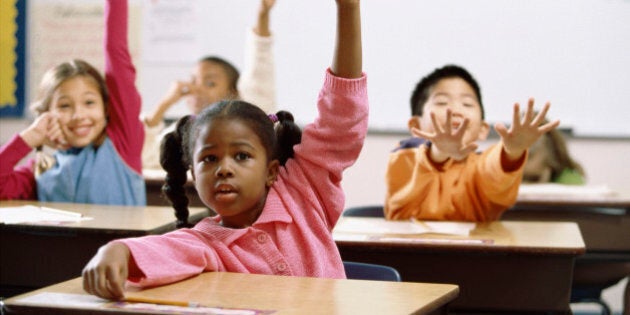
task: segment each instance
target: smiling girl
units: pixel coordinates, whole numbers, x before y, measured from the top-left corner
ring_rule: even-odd
[[[39,96],[32,108],[39,115],[30,126],[15,136],[0,149],[0,200],[25,199],[47,201],[126,205],[146,205],[145,185],[141,172],[141,151],[144,138],[143,126],[139,118],[141,100],[135,85],[135,70],[127,47],[127,1],[107,1],[105,8],[106,26],[105,43],[105,78],[91,65],[81,59],[65,62],[49,70],[44,76],[40,85]],[[34,149],[40,151],[43,145],[57,150],[52,161],[39,154],[22,166],[17,164]]]

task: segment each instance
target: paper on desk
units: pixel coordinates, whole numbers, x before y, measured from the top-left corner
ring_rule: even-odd
[[[81,213],[45,207],[29,205],[14,207],[4,207],[0,208],[0,222],[7,224],[29,223],[48,222],[75,222],[92,219],[87,217],[82,217]]]
[[[102,299],[92,295],[82,294],[56,293],[57,292],[45,292],[25,297],[17,301],[22,303],[26,303],[38,305],[38,304],[54,306],[75,307],[98,307],[110,302],[108,300]]]
[[[471,222],[434,221],[399,221],[377,220],[366,218],[354,218],[350,219],[341,219],[334,230],[335,232],[346,233],[375,234],[442,234],[462,236],[468,236],[475,227],[475,223]]]
[[[520,185],[518,194],[519,198],[525,198],[536,197],[540,198],[549,197],[578,197],[583,198],[609,196],[614,195],[617,193],[604,185],[567,185],[551,183],[542,183],[540,184],[522,184]]]
[[[149,311],[153,314],[194,314],[217,315],[261,315],[274,313],[275,311],[258,310],[250,309],[241,309],[214,307],[188,307],[140,303],[112,302],[92,295],[51,292],[45,292],[21,298],[18,302],[35,305],[58,306],[66,308],[75,308],[90,309],[94,311],[105,309],[120,309],[132,312],[143,311]]]

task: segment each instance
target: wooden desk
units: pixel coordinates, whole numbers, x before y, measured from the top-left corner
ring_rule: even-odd
[[[552,184],[549,191],[544,191],[547,185],[531,184],[522,186],[524,193],[519,194],[518,202],[515,206],[503,214],[501,220],[534,221],[571,221],[578,224],[586,246],[586,254],[577,258],[574,269],[573,290],[578,293],[595,288],[602,289],[613,285],[630,274],[630,189],[613,189],[603,194],[592,194],[587,189],[584,193],[580,192],[581,187],[564,187],[566,194],[557,194]]]
[[[174,210],[169,207],[142,207],[30,202],[2,201],[0,207],[13,207],[30,204],[78,212],[94,219],[75,223],[53,224],[0,224],[0,295],[5,297],[29,291],[80,276],[82,269],[99,247],[114,239],[164,233],[175,229],[175,221]],[[197,222],[208,215],[208,210],[204,208],[191,208],[191,222]]]
[[[457,285],[355,280],[343,280],[214,272],[209,272],[178,283],[137,292],[128,292],[127,296],[138,296],[165,299],[173,301],[195,301],[204,306],[260,310],[274,310],[276,314],[445,314],[446,305],[458,295]],[[91,305],[72,308],[61,300],[56,303],[29,303],[28,298],[47,292],[86,295],[82,289],[81,277],[69,281],[6,300],[5,308],[8,314],[40,314],[45,311],[63,311],[63,314],[104,314],[115,313],[103,302],[95,302]],[[128,314],[124,312],[114,314]]]
[[[572,207],[597,208],[606,208],[625,209],[630,211],[630,189],[610,189],[606,187],[592,186],[575,186],[556,184],[522,184],[517,199],[516,208],[531,208],[538,207],[542,208],[557,207],[567,208]]]
[[[168,201],[162,194],[162,188],[166,174],[163,170],[143,170],[143,175],[145,180],[147,199],[147,205],[156,206],[170,206]],[[186,193],[189,200],[189,205],[192,207],[206,207],[200,199],[194,186],[193,182],[190,179],[185,186]]]
[[[571,283],[575,258],[584,253],[585,247],[577,224],[568,222],[492,222],[477,224],[468,237],[429,234],[411,235],[380,234],[361,239],[354,235],[334,231],[334,236],[343,260],[382,264],[392,266],[400,272],[403,281],[411,281],[459,284],[461,294],[451,305],[451,310],[483,312],[508,312],[519,311],[568,313]],[[386,221],[382,218],[343,217],[339,220],[375,220],[370,223]]]
[[[526,193],[519,194],[517,204],[503,214],[501,220],[534,221],[567,221],[576,222],[579,226],[586,245],[587,254],[610,255],[621,255],[625,254],[630,262],[630,190],[612,191],[612,194],[597,195],[591,194],[580,194],[578,189],[573,193],[562,194],[546,193],[535,193],[531,188],[538,186],[543,188],[547,185],[528,185],[523,185]],[[570,193],[572,187],[566,187]]]

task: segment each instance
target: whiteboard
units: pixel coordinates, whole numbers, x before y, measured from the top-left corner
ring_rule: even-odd
[[[513,104],[534,97],[540,107],[547,101],[552,102],[549,118],[561,120],[561,127],[571,129],[577,136],[630,137],[630,0],[453,0],[435,1],[413,0],[362,0],[364,68],[368,76],[370,107],[370,129],[376,131],[405,131],[410,112],[409,99],[412,90],[419,79],[434,69],[449,63],[465,66],[480,83],[488,123],[511,122]],[[173,80],[189,78],[193,66],[200,57],[207,55],[219,55],[229,60],[242,70],[245,35],[254,22],[259,0],[134,0],[142,9],[139,55],[135,59],[139,74],[138,84],[143,98],[144,111],[149,111],[156,105]],[[331,64],[335,30],[335,0],[278,0],[271,16],[276,66],[277,98],[279,108],[291,111],[301,125],[312,121],[316,114],[315,101],[323,80],[325,68]],[[147,35],[151,23],[158,26],[160,19],[174,24],[163,24],[161,29],[174,32],[179,41],[164,44],[164,37]],[[187,113],[184,104],[179,104],[166,114],[172,118]],[[152,5],[177,4],[178,10],[151,11]],[[68,4],[78,0],[63,0]],[[94,3],[84,0],[79,3]]]

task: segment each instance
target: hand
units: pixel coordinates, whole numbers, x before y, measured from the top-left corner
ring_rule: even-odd
[[[71,147],[67,140],[66,135],[70,132],[66,125],[62,124],[57,117],[53,115],[49,123],[46,140],[45,140],[44,144],[55,149],[65,150]]]
[[[166,103],[169,107],[177,102],[184,96],[192,93],[194,88],[193,82],[181,81],[174,81],[171,85],[167,93],[163,99],[162,103]]]
[[[189,81],[176,81],[171,84],[171,86],[167,92],[153,112],[144,119],[146,125],[150,127],[154,127],[161,123],[164,119],[164,116],[167,110],[181,99],[183,96],[190,95],[197,93],[197,89],[193,82],[193,78]]]
[[[260,9],[261,13],[267,13],[272,9],[275,4],[276,0],[261,0],[261,5]]]
[[[438,123],[437,118],[434,112],[430,113],[434,131],[433,133],[429,133],[416,128],[412,128],[412,135],[423,138],[431,141],[431,158],[434,162],[441,163],[445,161],[449,158],[456,160],[462,160],[477,149],[478,145],[474,142],[468,143],[463,143],[465,132],[470,122],[468,119],[465,119],[461,125],[456,129],[452,129],[452,110],[449,108],[446,113],[446,120],[443,126]]]
[[[528,102],[528,107],[523,116],[521,116],[518,102],[514,105],[513,122],[509,129],[503,123],[497,123],[494,128],[500,136],[502,140],[505,152],[511,160],[519,159],[525,151],[539,139],[543,134],[556,128],[560,124],[559,120],[541,125],[550,107],[550,102],[546,103],[542,110],[537,115],[534,109],[534,99],[530,98]]]
[[[355,4],[360,4],[360,0],[336,0],[336,2],[338,5]]]
[[[37,117],[33,123],[26,129],[20,133],[20,137],[32,148],[36,148],[40,146],[45,145],[55,148],[64,148],[68,145],[64,134],[58,119],[55,115],[50,112],[45,112]]]
[[[107,299],[120,299],[124,297],[124,284],[128,275],[128,263],[130,256],[129,250],[123,243],[113,243],[101,247],[93,258],[88,263],[84,268],[82,273],[83,279],[83,289],[88,293]]]
[[[260,36],[267,37],[271,36],[271,32],[269,27],[270,21],[269,15],[271,10],[275,4],[276,0],[261,0],[257,21],[254,27],[254,32]]]

